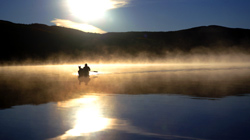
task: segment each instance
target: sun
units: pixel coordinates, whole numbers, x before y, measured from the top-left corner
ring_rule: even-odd
[[[102,18],[107,10],[110,9],[114,8],[115,3],[111,0],[67,0],[67,4],[72,15],[84,21],[89,21],[98,19]]]

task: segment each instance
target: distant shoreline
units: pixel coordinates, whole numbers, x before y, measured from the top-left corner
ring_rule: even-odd
[[[205,63],[220,62],[218,63],[229,62],[233,63],[240,62],[249,62],[250,58],[250,29],[230,28],[215,25],[207,26],[202,26],[178,31],[160,32],[128,32],[114,33],[116,32],[102,34],[86,33],[78,30],[55,26],[49,26],[41,24],[32,24],[28,25],[22,24],[17,24],[10,22],[0,20],[0,27],[1,33],[0,40],[3,45],[1,49],[5,50],[0,53],[0,65],[31,64],[58,64],[83,62],[100,63],[183,63]]]

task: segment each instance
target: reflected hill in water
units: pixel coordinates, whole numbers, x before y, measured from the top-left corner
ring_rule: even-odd
[[[118,62],[125,59],[134,62],[134,60],[141,59],[151,61],[162,58],[173,59],[180,59],[184,62],[187,58],[182,59],[178,57],[186,54],[192,56],[195,54],[206,56],[204,61],[209,61],[209,54],[217,55],[220,54],[228,54],[237,53],[250,54],[250,30],[248,29],[229,28],[220,26],[202,26],[184,30],[167,32],[132,32],[99,34],[87,33],[72,29],[62,27],[45,25],[36,23],[28,25],[22,24],[17,24],[6,21],[0,20],[0,29],[1,31],[0,40],[3,45],[4,51],[0,55],[0,63],[15,64],[25,61],[28,63],[61,63],[65,62],[69,63],[81,60],[89,61]],[[249,59],[241,59],[237,61],[243,61],[249,62]],[[232,61],[237,59],[233,58]]]
[[[220,98],[233,95],[240,96],[250,93],[250,89],[249,85],[250,81],[250,73],[249,71],[250,67],[208,68],[182,68],[164,69],[164,67],[155,67],[149,70],[149,67],[135,67],[131,66],[120,68],[112,68],[113,72],[96,75],[90,75],[89,79],[87,79],[87,85],[76,75],[72,75],[69,71],[64,71],[62,67],[66,66],[55,66],[51,68],[33,67],[2,67],[0,75],[1,76],[0,83],[0,108],[3,109],[13,107],[11,106],[30,104],[37,105],[52,102],[64,101],[70,99],[79,97],[85,94],[93,93],[116,94],[127,94],[131,95],[138,94],[175,94],[188,95],[192,98],[195,97],[203,99]],[[71,72],[77,71],[77,67],[73,70]],[[78,82],[83,82],[82,85]]]

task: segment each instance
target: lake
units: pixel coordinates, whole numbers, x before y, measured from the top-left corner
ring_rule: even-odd
[[[89,78],[79,78],[77,73],[78,69],[78,65],[51,65],[29,66],[4,66],[0,67],[0,139],[7,140],[33,139],[40,140],[82,139],[91,140],[162,140],[166,139],[183,140],[204,140],[208,139],[217,140],[250,140],[250,64],[244,64],[143,64],[118,64],[114,65],[108,64],[99,64],[93,65],[89,64],[92,71]]]

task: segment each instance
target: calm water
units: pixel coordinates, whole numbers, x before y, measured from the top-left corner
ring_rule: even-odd
[[[65,65],[63,66],[20,66],[0,67],[0,139],[7,140],[33,139],[40,140],[49,139],[53,140],[68,139],[107,140],[136,140],[140,139],[147,140],[177,139],[179,140],[200,139],[229,140],[250,139],[250,65],[90,65],[91,69],[99,72],[91,72],[90,78],[78,78],[77,72],[78,68],[77,65]]]

